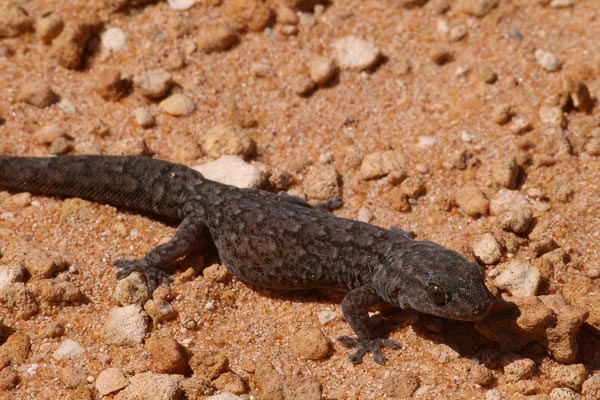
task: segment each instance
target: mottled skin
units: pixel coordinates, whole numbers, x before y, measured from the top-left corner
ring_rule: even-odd
[[[376,362],[382,363],[385,359],[380,347],[397,348],[396,341],[377,337],[369,326],[368,307],[382,301],[403,308],[411,308],[421,312],[458,320],[477,320],[488,314],[492,298],[484,283],[484,276],[480,268],[457,253],[429,241],[417,241],[399,228],[386,229],[360,222],[341,218],[310,205],[299,198],[252,189],[241,189],[207,180],[199,173],[182,165],[146,158],[106,156],[66,156],[43,158],[0,156],[0,187],[51,195],[78,197],[182,220],[174,237],[168,242],[157,247],[139,260],[116,260],[115,265],[120,268],[117,277],[122,278],[134,271],[143,271],[152,286],[164,275],[159,268],[190,252],[200,233],[208,231],[225,266],[242,281],[258,287],[288,290],[293,289],[330,288],[347,293],[341,304],[344,315],[357,337],[341,337],[341,343],[359,348],[349,359],[359,363],[366,352],[371,351]]]

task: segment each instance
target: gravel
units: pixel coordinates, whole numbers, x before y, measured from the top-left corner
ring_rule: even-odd
[[[188,116],[196,110],[196,106],[192,99],[186,95],[181,93],[174,93],[162,101],[158,104],[161,109],[167,114],[178,117]]]
[[[380,48],[373,43],[357,36],[347,36],[337,40],[332,43],[332,48],[333,54],[338,66],[343,69],[358,71],[363,71],[373,67],[379,61],[381,54]]]

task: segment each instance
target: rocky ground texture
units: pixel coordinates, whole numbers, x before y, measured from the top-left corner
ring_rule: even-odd
[[[401,344],[381,367],[368,356],[357,366],[348,361],[349,352],[334,339],[351,333],[339,310],[340,294],[321,291],[290,293],[256,290],[237,281],[211,253],[199,253],[176,264],[173,284],[150,293],[139,275],[116,282],[112,259],[138,256],[171,237],[176,227],[166,221],[77,199],[61,199],[0,190],[0,399],[327,399],[600,399],[600,40],[600,11],[597,0],[387,0],[383,1],[249,0],[95,0],[75,3],[52,0],[0,0],[0,153],[17,155],[116,154],[151,156],[195,167],[209,178],[240,186],[284,190],[314,202],[341,195],[344,205],[335,214],[387,227],[395,225],[461,252],[484,267],[488,286],[498,300],[490,316],[474,323],[456,322],[402,310],[374,309],[373,322]]]

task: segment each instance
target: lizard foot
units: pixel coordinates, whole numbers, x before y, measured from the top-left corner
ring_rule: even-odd
[[[374,361],[379,364],[383,364],[387,357],[382,353],[381,348],[383,347],[391,349],[398,349],[399,345],[397,341],[392,339],[385,339],[379,338],[361,341],[359,339],[348,336],[343,336],[338,338],[338,341],[347,347],[356,347],[357,351],[348,358],[352,363],[357,364],[361,363],[364,356],[367,352],[372,352]]]
[[[141,272],[146,278],[150,291],[153,292],[160,283],[169,283],[171,279],[170,275],[164,271],[156,267],[150,265],[143,259],[116,259],[113,263],[119,270],[116,275],[118,280],[123,279],[130,275],[133,272]]]

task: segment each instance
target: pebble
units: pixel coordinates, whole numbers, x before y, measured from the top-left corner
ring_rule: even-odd
[[[95,29],[96,21],[88,22],[74,22],[68,21],[65,25],[62,31],[52,42],[53,53],[59,65],[68,69],[76,69],[81,65],[83,53],[87,42]]]
[[[401,153],[391,150],[371,153],[364,157],[360,166],[360,174],[362,179],[366,180],[380,178],[396,171],[404,172],[406,168],[406,157]]]
[[[227,357],[221,353],[215,350],[200,350],[195,352],[189,360],[189,364],[193,372],[196,376],[205,378],[211,380],[218,378],[222,374],[226,372],[229,366],[229,361]]]
[[[97,80],[98,82],[96,89],[97,93],[106,101],[115,101],[119,100],[127,95],[131,86],[131,82],[130,79],[122,78],[120,71],[113,69],[104,69],[99,75]]]
[[[507,124],[511,120],[513,113],[513,109],[512,105],[508,104],[500,104],[493,109],[491,116],[493,122],[499,125],[503,125]]]
[[[421,385],[419,376],[412,372],[396,372],[390,374],[383,379],[383,393],[391,398],[406,399],[411,398],[413,394],[419,387]]]
[[[238,40],[238,36],[235,30],[226,25],[211,25],[200,28],[200,33],[197,40],[198,48],[202,53],[209,54],[215,52],[219,52],[227,50],[233,46]]]
[[[558,127],[562,127],[566,124],[566,120],[562,108],[557,106],[541,106],[538,112],[538,115],[542,123],[545,124]]]
[[[477,364],[472,367],[470,373],[470,381],[473,383],[482,387],[487,387],[491,386],[494,382],[494,377],[493,373],[489,368],[482,364]]]
[[[276,14],[277,22],[284,25],[297,25],[299,21],[298,16],[292,8],[285,4],[282,3],[277,6],[276,10]]]
[[[145,97],[155,99],[164,96],[171,87],[172,83],[172,74],[164,69],[155,69],[146,72],[139,76],[134,77],[133,83]]]
[[[156,372],[171,374],[184,374],[189,371],[188,357],[186,349],[174,339],[169,337],[158,337],[158,334],[153,334],[150,338],[146,339],[145,346],[146,351],[149,353],[151,362],[150,368]]]
[[[284,399],[322,400],[322,386],[316,377],[308,375],[303,377],[291,376],[287,377],[283,383],[282,391]]]
[[[497,81],[498,77],[497,73],[490,67],[488,66],[484,66],[479,69],[478,73],[479,79],[483,82],[487,84],[493,84]]]
[[[562,64],[558,57],[551,52],[540,49],[536,49],[534,53],[535,59],[539,66],[548,72],[553,72],[557,71],[561,68]]]
[[[18,100],[39,108],[44,108],[54,103],[58,100],[58,96],[47,82],[33,79],[34,80],[29,80],[22,85],[17,96]]]
[[[361,38],[351,35],[339,39],[333,42],[332,49],[334,57],[339,67],[343,69],[358,71],[363,71],[373,67],[379,61],[381,54],[379,47],[373,43]]]
[[[565,8],[574,6],[575,3],[574,0],[551,0],[549,5],[553,8]]]
[[[65,332],[65,329],[63,325],[53,320],[49,320],[45,321],[42,321],[39,325],[38,333],[40,337],[45,338],[57,338],[63,336]]]
[[[492,234],[488,232],[483,235],[472,247],[473,252],[476,258],[483,263],[487,265],[491,265],[496,263],[501,260],[502,254],[502,247]]]
[[[194,6],[197,1],[198,0],[167,0],[168,4],[171,9],[180,11],[182,10],[186,10]]]
[[[177,375],[159,374],[151,372],[143,372],[129,377],[129,385],[115,396],[115,400],[137,400],[141,399],[164,400],[179,400],[182,396],[182,391],[178,384],[181,377]]]
[[[174,93],[162,101],[158,104],[161,109],[166,113],[172,116],[187,116],[191,114],[196,108],[196,106],[192,99],[186,95],[181,93]]]
[[[529,229],[532,224],[533,220],[533,216],[531,207],[525,207],[527,208],[514,209],[508,210],[500,214],[497,219],[498,226],[503,229],[509,231],[513,232],[517,234],[525,233]]]
[[[248,156],[254,152],[256,145],[253,139],[249,136],[247,132],[236,125],[228,124],[219,124],[209,129],[201,139],[201,145],[204,152],[211,158],[218,158],[222,156],[229,155],[245,157]]]
[[[538,268],[525,261],[515,260],[507,264],[499,275],[494,278],[494,285],[499,289],[504,290],[517,297],[531,296],[535,295],[541,281],[541,277]]]
[[[318,165],[310,168],[302,183],[303,191],[309,198],[319,200],[324,200],[341,195],[340,177],[334,165]]]
[[[207,397],[206,400],[245,400],[245,399],[241,397],[231,393],[223,392],[225,393],[221,393],[211,396]]]
[[[549,400],[580,400],[581,396],[577,393],[571,389],[567,388],[555,388],[550,392],[549,396]]]
[[[461,0],[459,3],[459,8],[463,11],[469,14],[479,17],[483,17],[495,8],[498,4],[500,0]]]
[[[444,65],[452,61],[453,59],[453,55],[451,51],[446,48],[436,48],[438,49],[434,49],[430,56],[430,59],[436,64],[440,66]]]
[[[46,304],[54,304],[78,302],[83,298],[83,294],[74,283],[67,281],[57,281],[53,279],[38,279],[32,286],[32,291],[38,300]]]
[[[441,343],[433,346],[428,351],[434,359],[441,363],[447,363],[460,357],[460,354],[455,350],[449,346],[445,344]]]
[[[331,79],[332,79],[336,72],[336,67],[333,59],[323,56],[319,55],[312,57],[308,64],[310,78],[315,84],[319,85],[323,85],[327,83]]]
[[[0,289],[12,283],[20,282],[24,282],[26,270],[19,264],[14,263],[2,263],[0,266]]]
[[[491,390],[487,390],[485,396],[485,400],[502,400],[503,398],[502,394],[499,390],[495,389],[489,389]]]
[[[0,304],[3,304],[9,311],[13,313],[14,317],[22,320],[26,320],[37,313],[39,309],[38,304],[31,290],[27,289],[23,283],[19,282],[15,283],[9,283],[0,288]]]
[[[529,131],[533,128],[529,119],[525,117],[517,117],[513,118],[508,128],[510,133],[514,135],[521,135]]]
[[[242,378],[233,372],[229,371],[222,374],[211,383],[216,389],[220,391],[232,393],[236,395],[242,394],[246,392],[246,387]]]
[[[5,1],[0,3],[0,38],[5,38],[16,37],[30,30],[31,28],[31,22],[26,12],[21,8],[17,2]]]
[[[266,180],[266,176],[265,169],[257,164],[251,164],[246,162],[241,158],[237,156],[225,155],[216,160],[200,165],[192,167],[202,174],[206,178],[222,183],[231,185],[240,188],[258,188],[262,186]]]
[[[58,15],[54,14],[51,14],[38,18],[36,22],[36,28],[35,26],[36,35],[42,42],[48,45],[60,34],[64,27],[64,22],[62,18]]]
[[[515,382],[527,379],[533,376],[536,370],[535,362],[531,359],[527,358],[522,358],[513,361],[504,366],[504,379],[510,382]]]
[[[152,155],[152,151],[147,145],[144,139],[140,138],[127,138],[116,141],[110,149],[109,154],[116,155],[143,156],[147,156]]]
[[[117,368],[108,368],[108,369],[101,371],[97,378],[95,382],[95,386],[98,391],[100,395],[105,396],[109,394],[120,390],[127,386],[129,382],[125,376],[122,370]]]
[[[468,183],[455,192],[455,198],[456,203],[468,216],[475,217],[488,214],[490,202],[483,194],[479,188],[473,183]]]
[[[582,388],[582,393],[584,400],[600,399],[600,373],[596,373],[589,378],[583,383]]]
[[[291,336],[289,342],[290,350],[298,357],[302,359],[319,360],[325,359],[329,355],[330,351],[331,345],[327,337],[317,327],[312,327],[308,328],[301,328]]]
[[[325,325],[337,319],[337,314],[334,312],[330,310],[324,310],[320,312],[319,312],[317,316],[318,319],[321,325]]]
[[[119,306],[123,306],[133,304],[143,305],[150,297],[150,291],[147,286],[145,280],[140,273],[132,273],[126,277],[117,281],[113,297]]]
[[[374,215],[372,211],[366,207],[362,207],[358,210],[358,214],[357,219],[362,222],[369,223],[374,219]]]
[[[76,358],[84,353],[85,349],[78,343],[70,339],[65,339],[60,345],[56,351],[52,354],[53,358],[57,360],[72,359]]]
[[[588,375],[586,367],[582,364],[576,364],[568,365],[556,364],[550,368],[549,374],[552,381],[559,386],[568,388],[573,390],[580,391]]]
[[[102,47],[107,50],[116,51],[122,50],[126,46],[128,38],[125,32],[119,28],[113,27],[108,28],[100,34],[100,38]]]
[[[492,178],[496,187],[500,188],[511,189],[511,190],[516,188],[521,172],[521,168],[513,158],[509,160],[504,160],[498,161],[493,163],[492,168]]]
[[[2,262],[8,264],[12,263],[22,265],[33,278],[48,278],[52,277],[68,268],[69,264],[66,260],[56,253],[46,250],[37,244],[22,240],[16,240],[7,244],[3,251]]]
[[[224,265],[215,263],[207,267],[202,271],[204,278],[211,282],[222,282],[220,283],[226,282],[232,278],[232,274]]]
[[[50,123],[45,125],[34,133],[33,137],[37,144],[49,145],[59,137],[63,137],[67,138],[69,136],[65,127],[56,123]]]
[[[74,366],[67,365],[60,370],[60,377],[65,386],[70,389],[74,389],[81,386],[85,384],[86,380],[86,376],[85,372],[81,369],[73,367]]]
[[[133,116],[137,124],[141,127],[145,129],[151,128],[151,127],[155,126],[155,118],[147,108],[143,107],[137,107],[133,112]]]
[[[142,343],[147,329],[147,316],[140,305],[136,304],[132,304],[124,307],[114,307],[110,310],[103,327],[103,335],[104,341],[108,344],[131,346]]]
[[[225,9],[231,20],[234,24],[233,28],[239,31],[242,31],[246,29],[256,32],[262,31],[267,27],[270,22],[272,17],[270,7],[264,2],[260,0],[229,0],[225,5]]]
[[[569,93],[570,98],[574,108],[580,111],[586,112],[590,112],[593,108],[594,102],[590,94],[588,87],[582,82],[572,77],[563,76],[562,83],[563,90]]]
[[[7,365],[20,366],[24,366],[25,362],[30,355],[31,351],[31,341],[28,335],[23,333],[13,333],[8,337],[0,347],[0,364],[3,368]]]

